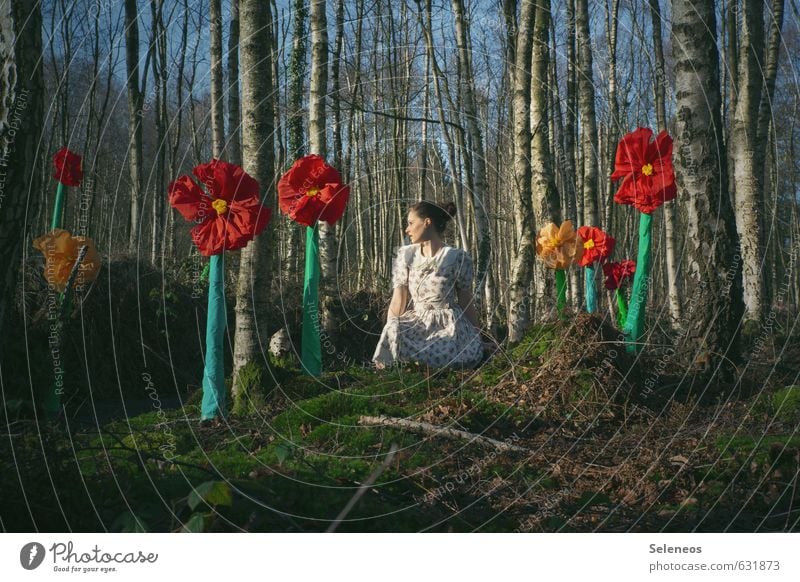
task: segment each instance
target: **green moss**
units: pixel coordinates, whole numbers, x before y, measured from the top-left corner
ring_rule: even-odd
[[[775,418],[788,423],[800,420],[800,386],[795,385],[788,386],[780,390],[773,394],[771,399],[772,411],[774,411]]]
[[[544,325],[535,325],[530,328],[519,343],[509,351],[511,361],[517,364],[524,364],[535,366],[539,364],[539,357],[549,350],[557,338],[555,326],[551,324]]]
[[[265,403],[265,398],[263,380],[265,373],[263,366],[254,362],[249,362],[239,370],[236,380],[237,385],[234,394],[234,400],[232,412],[237,415],[246,415],[253,414],[264,407]]]

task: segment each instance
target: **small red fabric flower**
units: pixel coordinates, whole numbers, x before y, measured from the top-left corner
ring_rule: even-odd
[[[578,263],[579,266],[584,267],[603,260],[610,256],[615,246],[615,239],[600,229],[595,227],[582,226],[578,228],[578,235],[583,241],[584,252]]]
[[[661,132],[651,143],[653,132],[647,128],[639,128],[627,134],[620,141],[616,152],[615,169],[611,176],[614,181],[624,179],[614,198],[615,202],[632,205],[641,212],[650,214],[665,202],[675,198],[677,191],[672,160],[672,139],[666,131]]]
[[[169,185],[169,203],[180,212],[186,220],[197,223],[191,231],[193,241],[204,256],[210,256],[243,248],[257,235],[264,230],[271,217],[271,210],[260,203],[260,188],[258,182],[238,166],[221,160],[214,159],[210,162],[193,168],[194,175],[206,186],[207,195],[189,175],[181,176]]]
[[[53,164],[55,169],[54,178],[66,186],[76,187],[80,185],[83,179],[82,162],[82,157],[65,147],[57,152],[53,157]]]
[[[602,265],[603,271],[606,277],[605,282],[605,287],[610,290],[618,289],[625,279],[632,277],[635,272],[636,266],[635,261],[629,260],[625,260],[620,262],[616,262],[606,263]]]
[[[339,172],[328,164],[320,155],[312,154],[296,160],[292,166],[281,178],[277,186],[280,208],[289,218],[302,225],[313,227],[319,219],[332,225],[340,219],[344,212],[349,198],[349,186],[342,184]]]

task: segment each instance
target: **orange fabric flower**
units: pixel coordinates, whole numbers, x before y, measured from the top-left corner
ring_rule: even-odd
[[[90,238],[81,236],[73,237],[68,231],[61,229],[56,229],[32,241],[33,246],[45,256],[45,279],[61,293],[65,290],[68,280],[79,254],[80,248],[85,245],[88,247],[87,252],[79,267],[73,285],[78,287],[95,280],[101,267],[101,260],[93,242]]]
[[[536,252],[549,268],[558,269],[565,269],[580,260],[584,251],[583,241],[576,232],[571,221],[566,219],[559,228],[555,223],[547,223],[538,235],[536,242]]]

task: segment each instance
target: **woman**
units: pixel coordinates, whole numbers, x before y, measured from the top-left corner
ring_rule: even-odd
[[[484,348],[480,338],[478,319],[473,302],[472,292],[473,266],[469,254],[463,250],[444,245],[442,237],[447,224],[455,212],[455,206],[451,201],[442,207],[423,200],[413,205],[408,214],[406,232],[412,243],[399,248],[394,259],[392,273],[394,289],[387,320],[372,360],[378,369],[399,361],[415,361],[434,367],[473,368],[482,360]],[[410,298],[414,308],[407,309]]]

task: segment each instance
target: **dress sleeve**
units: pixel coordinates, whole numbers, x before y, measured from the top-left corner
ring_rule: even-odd
[[[404,251],[404,247],[398,247],[395,251],[392,268],[392,276],[393,288],[404,286],[408,286],[408,265],[406,259],[406,254]]]
[[[473,270],[473,263],[471,257],[467,252],[462,250],[456,260],[456,288],[459,290],[466,289],[471,290],[474,273]]]

